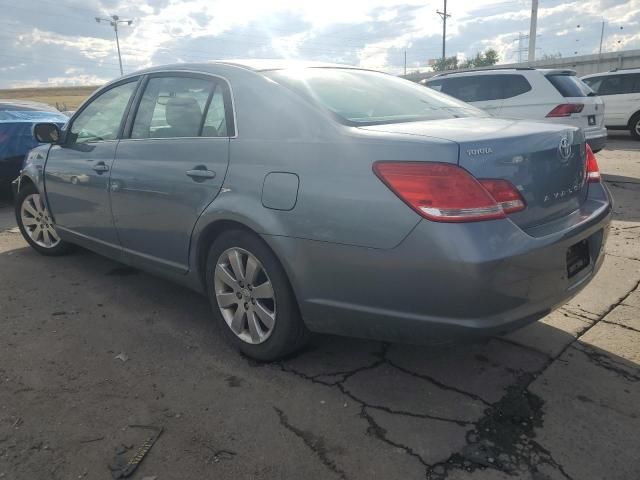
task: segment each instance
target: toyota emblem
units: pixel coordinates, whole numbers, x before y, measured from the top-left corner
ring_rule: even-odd
[[[570,158],[572,151],[572,147],[570,142],[567,136],[563,136],[559,144],[558,150],[561,161],[566,161]]]

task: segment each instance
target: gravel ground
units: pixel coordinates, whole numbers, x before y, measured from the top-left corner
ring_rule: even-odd
[[[260,365],[242,358],[226,346],[211,319],[206,299],[172,284],[84,251],[65,258],[47,258],[35,254],[11,228],[14,224],[10,205],[0,206],[0,479],[110,479],[112,468],[132,456],[157,431],[135,425],[160,427],[164,430],[131,478],[140,479],[489,479],[639,479],[640,468],[640,144],[618,134],[597,157],[616,201],[616,216],[607,247],[607,258],[598,276],[576,299],[541,321],[506,337],[444,350],[319,336],[302,355],[276,364]]]

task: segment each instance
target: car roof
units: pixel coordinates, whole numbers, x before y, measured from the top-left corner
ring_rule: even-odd
[[[284,59],[226,59],[224,60],[214,60],[206,62],[194,63],[186,63],[172,64],[152,67],[132,73],[131,75],[135,75],[172,70],[199,70],[204,72],[213,71],[216,65],[230,65],[258,72],[262,71],[279,70],[293,68],[341,68],[367,70],[363,68],[344,64]]]
[[[504,67],[506,68],[497,67],[495,68],[487,68],[473,69],[464,71],[452,72],[442,72],[427,80],[427,81],[450,76],[471,76],[481,74],[509,73],[514,73],[539,72],[545,75],[576,75],[575,70],[565,69],[538,69],[530,67]]]
[[[22,108],[26,110],[42,111],[51,112],[59,112],[56,108],[44,103],[26,100],[18,99],[0,99],[0,110],[10,109],[15,110],[19,108]]]
[[[619,75],[628,74],[635,74],[640,73],[640,68],[630,68],[626,69],[614,69],[606,72],[602,72],[591,74],[586,75],[580,78],[591,78],[603,76]]]

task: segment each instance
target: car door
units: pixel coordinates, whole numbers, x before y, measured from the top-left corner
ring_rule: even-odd
[[[634,92],[634,75],[630,74],[617,74],[603,77],[601,83],[597,84],[593,84],[598,95],[602,96],[605,104],[605,124],[608,126],[622,126],[626,127],[632,114],[640,107],[640,92]]]
[[[148,76],[137,101],[137,108],[127,125],[128,134],[119,143],[111,175],[111,203],[114,220],[121,244],[133,262],[149,268],[158,267],[174,273],[188,270],[188,254],[191,234],[198,217],[219,192],[227,170],[230,138],[235,135],[235,128],[230,87],[226,81],[217,77],[186,73],[162,73]]]
[[[63,135],[63,144],[51,146],[44,171],[44,180],[48,203],[55,220],[57,229],[75,236],[77,241],[91,243],[93,247],[119,250],[118,240],[112,219],[109,202],[109,177],[124,119],[137,87],[138,78],[131,78],[115,84],[102,91],[82,108],[73,118]]]

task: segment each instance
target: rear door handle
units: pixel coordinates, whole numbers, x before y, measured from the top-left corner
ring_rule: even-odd
[[[99,173],[107,172],[109,169],[109,167],[103,162],[98,162],[93,168],[93,170]]]
[[[186,171],[186,175],[192,178],[197,180],[200,179],[211,179],[215,178],[216,174],[214,171],[207,170],[203,169],[192,169],[194,170],[190,170]]]

